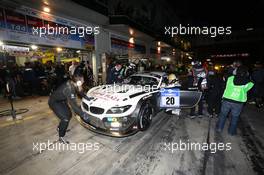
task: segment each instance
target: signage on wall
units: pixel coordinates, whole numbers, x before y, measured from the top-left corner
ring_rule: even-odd
[[[33,35],[33,27],[42,27],[48,24],[51,26],[61,26],[65,27],[76,26],[86,26],[63,18],[48,14],[42,12],[37,10],[22,6],[20,9],[13,11],[0,8],[0,38],[3,40],[28,43],[43,45],[51,45],[72,48],[80,49],[93,48],[94,44],[94,35],[86,35],[82,38],[77,35],[79,34],[70,34],[64,33],[66,34],[45,35],[44,37],[40,37],[37,35]]]

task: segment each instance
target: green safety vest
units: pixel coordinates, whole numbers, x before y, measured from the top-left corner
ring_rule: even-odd
[[[251,82],[250,82],[245,85],[235,85],[234,82],[234,76],[232,76],[228,78],[225,91],[223,96],[224,98],[240,102],[246,102],[247,100],[247,92],[252,88],[254,84]]]

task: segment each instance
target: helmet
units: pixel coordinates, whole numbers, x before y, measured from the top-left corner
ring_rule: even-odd
[[[168,76],[168,80],[169,84],[171,83],[175,83],[177,79],[175,75],[176,74],[171,74]]]

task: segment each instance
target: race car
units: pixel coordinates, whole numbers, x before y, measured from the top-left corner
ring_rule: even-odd
[[[176,91],[178,101],[177,105],[174,98],[171,103],[173,102],[172,108],[190,108],[195,106],[199,101],[201,97],[201,92],[195,91],[181,90],[180,86],[173,88],[166,88],[167,84],[167,74],[162,72],[147,72],[143,73],[136,73],[125,79],[122,84],[114,84],[98,86],[91,89],[87,92],[87,98],[83,98],[81,104],[81,109],[89,115],[89,120],[87,121],[79,116],[77,116],[78,121],[85,127],[100,134],[117,137],[125,137],[134,134],[139,131],[144,131],[148,129],[151,124],[153,117],[159,112],[164,109],[167,110],[172,107],[165,105],[168,105],[169,100],[163,98],[164,93],[171,93]]]

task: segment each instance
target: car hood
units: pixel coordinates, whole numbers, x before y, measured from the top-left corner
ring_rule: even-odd
[[[125,104],[131,98],[145,94],[149,93],[146,91],[149,89],[144,89],[144,87],[139,85],[135,85],[123,84],[121,85],[105,85],[93,88],[87,94],[88,97],[92,97],[94,98],[90,104],[90,105],[94,105],[99,107],[108,106],[121,106]]]

